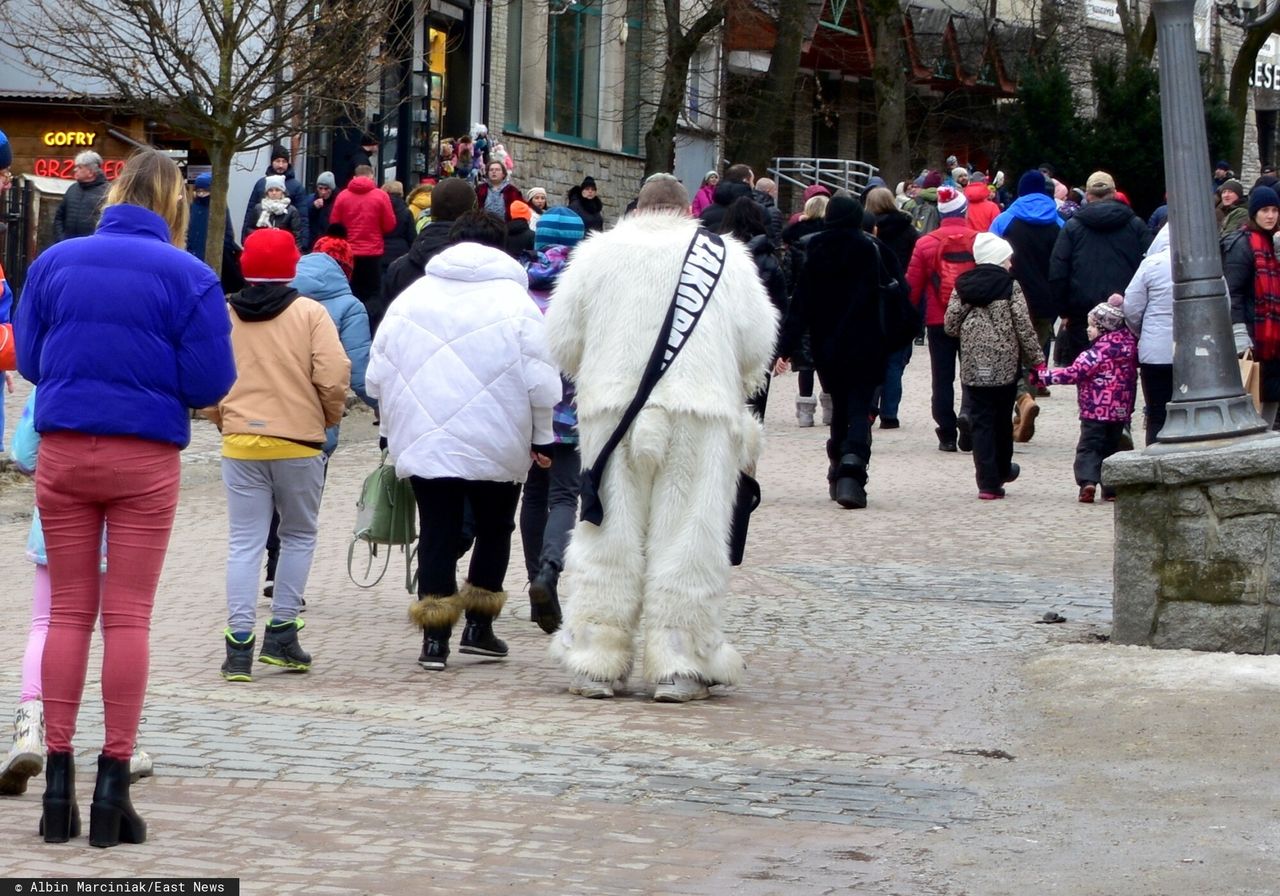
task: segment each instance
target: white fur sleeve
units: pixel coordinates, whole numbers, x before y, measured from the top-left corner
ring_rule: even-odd
[[[532,444],[548,444],[553,441],[552,411],[562,394],[560,377],[548,354],[546,338],[546,328],[541,315],[529,302],[526,312],[518,322],[518,331],[521,344],[523,373],[528,390],[533,423]]]
[[[744,400],[757,392],[764,384],[767,366],[772,360],[777,339],[778,315],[757,275],[755,266],[743,250],[731,251],[726,261],[723,285],[733,304],[737,337],[738,360],[742,383]]]
[[[572,261],[562,273],[552,294],[546,315],[546,338],[551,358],[568,377],[575,378],[580,368],[583,352],[583,335],[585,331],[584,303],[587,295],[589,266],[581,262],[579,250]]]

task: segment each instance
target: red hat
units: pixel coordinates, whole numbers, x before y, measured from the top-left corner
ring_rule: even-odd
[[[248,283],[280,282],[291,282],[296,274],[296,268],[300,255],[292,233],[286,230],[271,228],[265,228],[254,231],[245,241],[241,258],[242,274]]]
[[[312,248],[312,253],[320,253],[328,255],[338,262],[349,282],[353,274],[354,258],[350,243],[346,240],[339,237],[325,235],[316,240]]]

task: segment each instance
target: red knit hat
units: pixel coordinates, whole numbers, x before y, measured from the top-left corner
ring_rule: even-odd
[[[325,235],[316,240],[312,248],[312,253],[322,253],[328,255],[338,262],[348,280],[352,278],[354,263],[354,256],[349,242],[339,237]]]
[[[296,268],[300,255],[291,231],[272,228],[265,228],[254,231],[245,241],[241,258],[242,274],[248,283],[280,282],[291,282],[296,274]]]

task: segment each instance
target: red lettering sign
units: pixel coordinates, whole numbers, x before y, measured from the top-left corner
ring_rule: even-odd
[[[38,158],[34,160],[33,173],[38,176],[70,180],[74,178],[74,158]],[[118,176],[125,163],[118,159],[103,160],[102,167],[103,173],[108,180],[112,180]]]

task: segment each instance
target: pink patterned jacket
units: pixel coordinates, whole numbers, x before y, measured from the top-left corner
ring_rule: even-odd
[[[1130,420],[1135,405],[1138,375],[1137,364],[1137,340],[1128,329],[1123,326],[1120,330],[1104,333],[1068,367],[1043,372],[1039,378],[1046,384],[1074,384],[1078,386],[1079,415],[1081,419],[1114,422],[1126,422]]]

